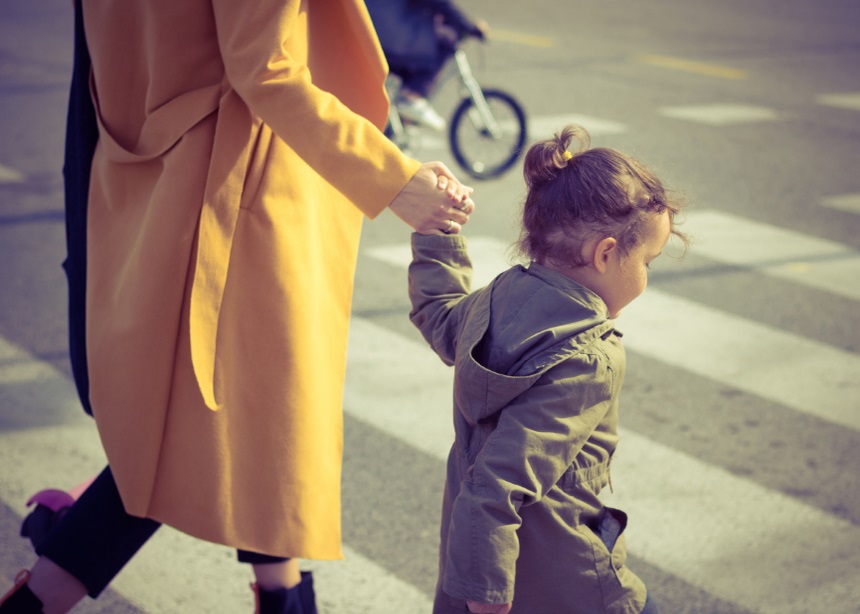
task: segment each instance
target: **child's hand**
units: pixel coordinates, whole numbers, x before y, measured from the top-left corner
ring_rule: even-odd
[[[473,192],[473,188],[463,185],[457,181],[450,178],[442,174],[437,175],[437,188],[446,191],[450,199],[455,203],[461,203],[469,199]]]
[[[469,215],[475,208],[469,197],[473,190],[462,185],[441,161],[423,164],[402,190],[389,204],[389,209],[417,232],[423,234],[457,234],[469,220]],[[440,177],[444,177],[444,187],[440,188]]]
[[[451,201],[451,206],[461,212],[467,215],[471,215],[475,209],[475,202],[470,198],[473,192],[473,188],[460,184],[457,180],[452,180],[442,174],[437,177],[437,189],[446,191],[448,196]]]
[[[475,211],[475,204],[470,197],[473,191],[471,187],[465,186],[450,175],[441,172],[435,175],[435,190],[438,199],[443,199],[444,203],[441,207],[438,207],[435,213],[436,217],[441,215],[447,218],[441,225],[425,229],[413,225],[414,230],[420,234],[459,234],[464,224],[468,222],[470,214]]]
[[[477,614],[507,614],[511,611],[512,603],[502,604],[481,604],[467,599],[467,605],[470,612]]]

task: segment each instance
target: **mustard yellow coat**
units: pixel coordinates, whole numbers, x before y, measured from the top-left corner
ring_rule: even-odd
[[[84,0],[83,11],[93,66],[92,90],[100,125],[100,138],[93,162],[88,227],[87,336],[92,405],[98,429],[128,513],[157,520],[205,540],[268,554],[323,559],[340,558],[340,490],[342,447],[342,390],[353,278],[362,217],[378,215],[413,176],[419,163],[404,157],[380,132],[389,107],[384,91],[385,63],[363,4],[358,0],[145,0]]]

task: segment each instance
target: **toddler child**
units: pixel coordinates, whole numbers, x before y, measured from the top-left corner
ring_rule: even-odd
[[[524,164],[528,193],[524,203],[520,251],[531,263],[506,270],[486,287],[470,293],[471,266],[464,238],[458,235],[412,235],[413,261],[409,270],[410,318],[444,362],[454,366],[455,441],[449,456],[441,528],[440,570],[433,613],[474,612],[538,614],[656,613],[642,581],[626,567],[622,533],[628,520],[624,512],[603,505],[597,495],[610,481],[610,461],[617,444],[618,399],[625,368],[625,352],[613,319],[645,289],[649,264],[660,255],[671,234],[684,238],[672,222],[680,206],[668,198],[660,181],[636,160],[609,148],[590,148],[586,130],[570,125],[553,138],[536,144],[527,153]]]

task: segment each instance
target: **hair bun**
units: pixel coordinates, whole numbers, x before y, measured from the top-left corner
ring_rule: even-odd
[[[590,136],[583,126],[571,124],[566,126],[551,138],[535,143],[527,152],[524,163],[524,177],[528,187],[532,187],[555,178],[562,169],[566,168],[571,160],[580,152],[586,150],[590,147]],[[572,142],[575,146],[571,147]]]

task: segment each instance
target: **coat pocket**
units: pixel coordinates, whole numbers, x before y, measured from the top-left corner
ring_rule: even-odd
[[[628,519],[626,513],[615,508],[605,507],[603,516],[597,528],[596,532],[610,553],[613,552],[627,524]]]
[[[608,583],[614,586],[620,581],[619,572],[624,566],[626,561],[626,551],[623,534],[628,522],[626,513],[615,508],[605,507],[602,516],[594,522],[587,525],[593,537],[592,543],[596,572],[602,584]]]
[[[593,549],[595,558],[595,567],[606,613],[626,612],[637,612],[641,610],[646,598],[646,589],[641,580],[626,567],[626,549],[624,532],[629,521],[625,512],[605,506],[599,519],[591,528]]]

